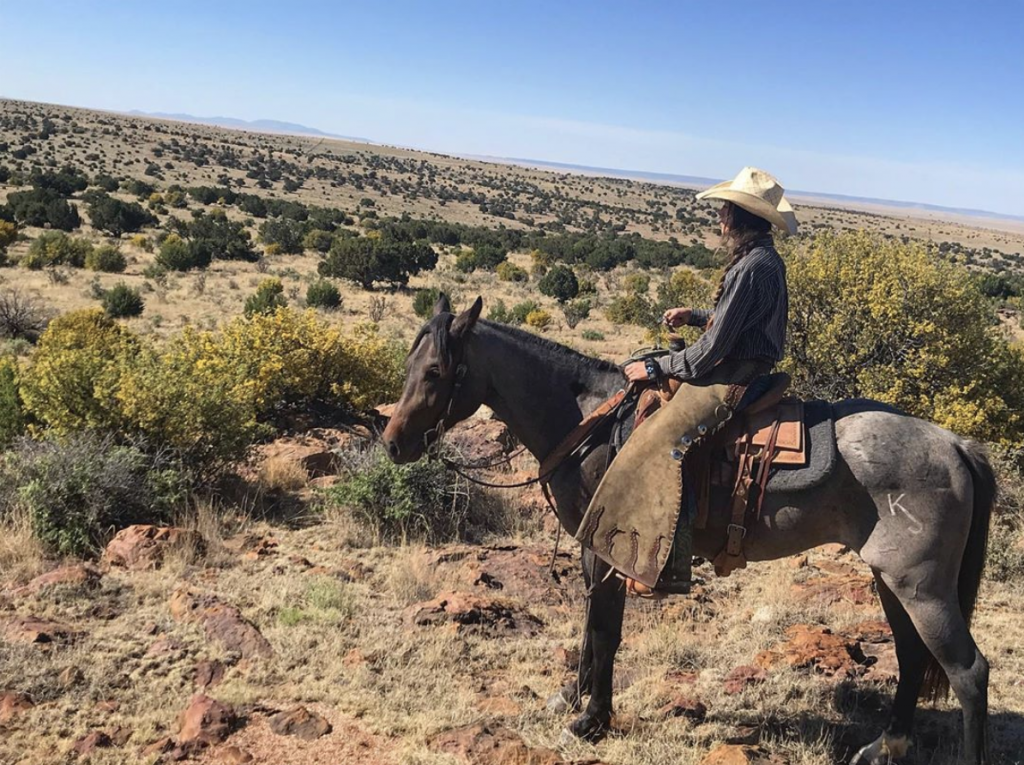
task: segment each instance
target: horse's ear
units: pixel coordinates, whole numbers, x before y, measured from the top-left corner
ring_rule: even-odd
[[[472,306],[458,315],[454,320],[451,327],[450,332],[451,337],[458,339],[467,337],[475,325],[480,315],[483,304],[482,298],[478,296]]]
[[[451,307],[449,299],[445,293],[441,292],[434,306],[433,315],[436,316],[442,313],[451,313]]]

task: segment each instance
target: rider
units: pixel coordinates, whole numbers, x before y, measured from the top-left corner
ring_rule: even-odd
[[[764,171],[747,167],[732,181],[719,184],[697,195],[697,199],[719,199],[724,201],[718,212],[723,244],[731,250],[731,259],[712,300],[713,309],[670,308],[664,312],[664,322],[672,328],[686,324],[707,329],[697,342],[682,351],[663,356],[659,370],[636,361],[623,370],[630,381],[653,379],[663,374],[682,380],[697,380],[708,375],[716,365],[730,361],[755,360],[763,363],[765,373],[782,359],[788,311],[788,297],[784,264],[774,247],[771,231],[772,223],[788,233],[796,232],[796,219],[776,180]]]
[[[775,249],[771,233],[772,224],[784,232],[795,233],[797,220],[776,179],[764,171],[747,166],[732,180],[717,185],[697,195],[698,199],[722,199],[719,215],[723,244],[730,249],[731,259],[714,296],[712,309],[671,308],[664,313],[664,321],[672,327],[687,324],[706,328],[695,344],[654,361],[630,363],[624,370],[629,381],[657,380],[664,374],[683,382],[674,398],[630,438],[608,470],[590,504],[577,538],[626,576],[654,589],[667,562],[680,515],[680,463],[688,447],[722,424],[722,405],[735,408],[734,391],[768,372],[782,359],[788,311],[785,265]]]

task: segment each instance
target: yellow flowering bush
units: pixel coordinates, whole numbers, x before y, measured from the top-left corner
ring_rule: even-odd
[[[21,377],[21,394],[26,410],[40,423],[60,433],[89,429],[118,429],[122,424],[116,395],[124,369],[130,365],[140,350],[140,340],[98,308],[71,312],[54,319],[40,337],[38,345]]]
[[[548,311],[541,309],[537,309],[528,314],[525,321],[527,325],[535,329],[543,330],[550,325],[552,318]]]
[[[195,467],[210,467],[240,456],[246,446],[269,433],[276,414],[320,403],[364,409],[396,398],[402,386],[402,350],[371,327],[358,325],[345,332],[318,319],[315,311],[297,312],[281,307],[273,313],[236,318],[216,332],[187,329],[158,348],[148,344],[98,311],[79,311],[56,319],[43,335],[20,382],[26,409],[38,422],[61,433],[96,428],[143,436],[154,445],[173,448]]]
[[[1024,397],[1019,381],[1024,375],[1024,354],[1013,348],[994,320],[990,306],[962,266],[951,263],[922,243],[905,243],[860,232],[821,233],[809,244],[784,243],[790,295],[790,336],[784,367],[793,374],[796,387],[802,392],[832,399],[860,396],[881,400],[967,436],[991,441],[1018,442],[1024,430],[1021,411]]]

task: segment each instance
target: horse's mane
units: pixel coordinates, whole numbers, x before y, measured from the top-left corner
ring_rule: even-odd
[[[510,336],[519,342],[541,348],[555,355],[563,357],[585,367],[604,372],[619,372],[619,366],[612,362],[602,359],[588,356],[564,345],[514,326],[485,320],[481,320],[477,323],[486,327],[491,330]]]
[[[607,360],[587,356],[564,345],[510,325],[486,320],[478,320],[478,325],[507,336],[520,343],[540,348],[575,364],[601,372],[619,372],[619,366]],[[453,314],[445,312],[433,316],[420,330],[412,344],[409,355],[415,350],[424,337],[430,335],[443,365],[447,367],[452,362],[450,335],[450,328],[454,318]]]

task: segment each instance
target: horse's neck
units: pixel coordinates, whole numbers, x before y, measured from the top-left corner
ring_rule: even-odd
[[[622,374],[613,368],[599,368],[580,358],[511,336],[492,328],[479,333],[474,350],[479,357],[488,377],[487,391],[483,403],[490,407],[516,438],[540,461],[548,455],[584,417],[623,385]]]

